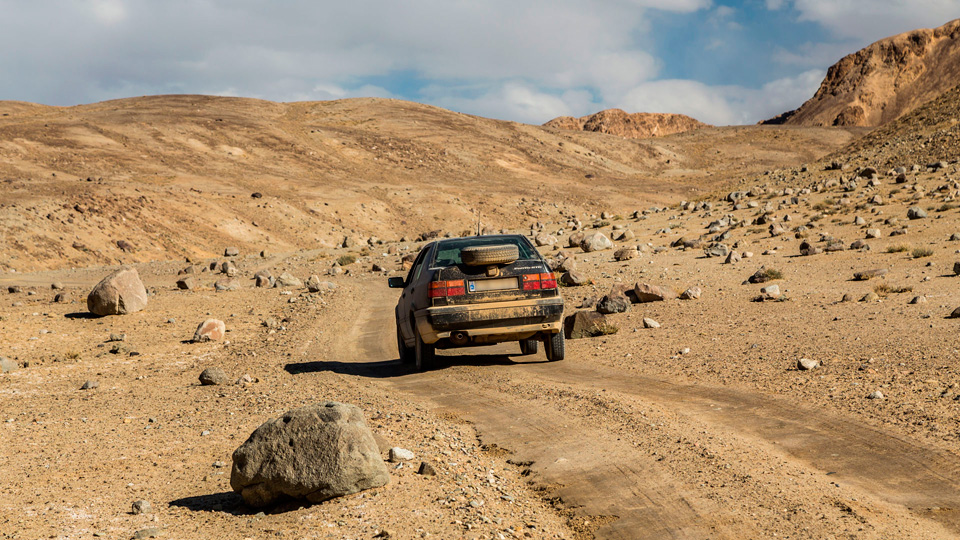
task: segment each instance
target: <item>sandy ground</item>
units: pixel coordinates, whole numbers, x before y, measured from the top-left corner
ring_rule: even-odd
[[[850,191],[819,178],[848,180],[855,171],[815,172],[793,179],[795,194],[759,189],[741,209],[711,197],[712,210],[671,209],[634,219],[624,207],[600,231],[629,227],[643,252],[637,259],[616,263],[610,250],[588,254],[569,249],[593,285],[563,289],[569,314],[588,296],[603,296],[613,285],[648,282],[680,291],[696,285],[705,291],[699,300],[634,304],[629,312],[608,316],[617,334],[567,342],[567,360],[550,364],[541,355],[521,358],[513,345],[444,352],[430,369],[416,374],[397,361],[392,313],[397,293],[385,287],[385,275],[401,275],[398,256],[420,244],[385,244],[366,251],[326,294],[253,288],[216,294],[209,286],[217,277],[201,273],[202,290],[178,292],[173,285],[182,262],[143,263],[139,269],[153,295],[146,311],[124,316],[88,319],[81,299],[108,268],[3,274],[0,286],[22,285],[22,292],[1,295],[0,352],[23,367],[1,377],[0,534],[9,538],[127,538],[148,526],[171,538],[372,538],[386,530],[391,538],[960,538],[959,320],[947,317],[960,303],[960,278],[953,274],[960,243],[948,239],[960,229],[955,166],[912,173],[903,185],[883,173],[875,187],[862,180]],[[383,488],[309,507],[293,505],[262,514],[245,508],[229,488],[230,455],[260,423],[302,404],[332,399],[362,407],[372,428],[394,445],[411,449],[417,458],[391,471],[391,483]],[[239,258],[243,277],[265,267],[304,277],[325,271],[343,250],[318,250]],[[670,248],[675,239],[704,236],[711,222],[729,214],[741,222],[725,243],[753,256],[729,265],[696,249]],[[871,248],[799,256],[798,224],[807,226],[807,241],[822,248],[839,239],[846,247],[877,227],[882,236],[866,241]],[[781,301],[753,302],[763,285],[742,283],[761,266],[781,271]],[[197,324],[210,316],[225,320],[229,331],[223,343],[187,344]],[[222,366],[234,381],[247,374],[255,381],[201,388],[196,377],[207,366]],[[772,237],[766,225],[750,225],[768,203],[771,220],[789,229]],[[77,303],[53,303],[53,281],[61,281]],[[854,282],[855,271],[886,268],[884,277]],[[139,498],[152,502],[153,512],[133,516],[130,505]],[[438,477],[416,475],[421,460],[438,467]],[[908,206],[927,208],[927,219],[907,220]],[[796,370],[800,357],[821,362],[813,371]],[[115,355],[110,333],[127,334]],[[653,318],[663,326],[645,330],[642,317]],[[369,272],[373,262],[388,268],[386,274]],[[87,379],[100,383],[94,390],[79,390]],[[857,301],[871,291],[881,295],[872,302]]]

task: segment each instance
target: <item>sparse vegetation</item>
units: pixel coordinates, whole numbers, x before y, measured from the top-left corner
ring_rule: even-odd
[[[896,244],[887,247],[886,252],[889,253],[900,253],[910,251],[910,246],[903,244]]]
[[[591,330],[590,334],[594,337],[606,335],[612,335],[617,333],[619,329],[617,326],[612,325],[608,323],[602,323],[594,326]]]
[[[832,198],[828,197],[822,201],[813,205],[812,209],[819,212],[823,212],[831,208],[837,202]]]
[[[80,352],[73,350],[72,350],[65,353],[64,357],[69,360],[78,360],[81,356]]]
[[[886,296],[889,294],[899,294],[913,291],[913,286],[893,286],[887,283],[880,283],[874,287],[873,291],[880,296]]]
[[[763,275],[766,277],[767,281],[778,280],[783,278],[783,274],[780,270],[772,268],[765,268],[763,271]]]
[[[935,252],[930,248],[919,247],[912,250],[911,254],[914,259],[926,257],[930,256]]]
[[[341,266],[345,266],[356,262],[357,258],[354,254],[345,254],[341,256],[335,261]]]

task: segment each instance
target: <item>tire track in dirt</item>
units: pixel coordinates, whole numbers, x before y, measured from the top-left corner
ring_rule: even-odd
[[[756,447],[819,480],[798,486],[826,517],[834,513],[854,518],[881,537],[894,531],[903,538],[956,538],[960,527],[960,459],[854,421],[814,411],[771,397],[731,389],[676,384],[568,359],[561,363],[513,363],[507,356],[512,349],[501,347],[502,354],[477,355],[478,348],[458,357],[455,350],[440,358],[436,370],[415,374],[396,362],[392,310],[388,307],[360,313],[358,322],[345,338],[354,342],[356,365],[345,369],[355,375],[387,379],[398,391],[433,402],[439,407],[475,424],[487,442],[513,451],[515,460],[528,464],[537,482],[551,488],[566,506],[585,516],[617,516],[616,520],[605,520],[596,533],[597,538],[742,538],[766,535],[758,520],[738,517],[718,493],[695,489],[690,478],[709,478],[709,472],[686,477],[657,462],[663,459],[642,450],[642,429],[628,437],[609,426],[625,420],[623,412],[594,410],[580,416],[564,411],[563,401],[552,403],[541,394],[561,388],[572,392],[574,402],[587,403],[590,395],[604,393],[605,399],[624,404],[652,404],[684,417],[679,428],[698,426],[717,433],[734,434],[756,453]],[[830,479],[850,487],[863,505],[854,508],[832,495],[823,479],[828,473]],[[693,469],[703,466],[688,455],[684,458]],[[737,496],[744,497],[751,489],[743,488]]]

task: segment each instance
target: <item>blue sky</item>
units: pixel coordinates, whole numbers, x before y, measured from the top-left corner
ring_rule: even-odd
[[[147,94],[192,93],[254,97],[282,102],[368,96],[405,99],[500,119],[540,124],[558,115],[580,116],[615,106],[631,112],[678,112],[718,125],[753,123],[798,106],[815,92],[828,66],[877,39],[918,28],[938,26],[960,16],[960,0],[592,0],[418,0],[258,1],[244,0],[63,0],[54,3],[0,0],[0,98],[56,105],[72,105]]]

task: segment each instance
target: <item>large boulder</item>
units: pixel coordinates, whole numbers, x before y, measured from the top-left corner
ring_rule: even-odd
[[[573,232],[568,238],[568,247],[574,248],[579,246],[586,235],[582,232]]]
[[[617,328],[608,324],[604,315],[596,311],[590,311],[582,310],[568,316],[564,320],[564,331],[566,339],[578,339],[598,336],[616,333]]]
[[[385,485],[390,479],[373,434],[365,423],[362,411],[354,405],[332,402],[304,406],[290,411],[280,418],[269,420],[256,429],[244,444],[234,452],[230,486],[243,497],[248,505],[255,507],[267,506],[285,498],[302,499],[315,503]]]
[[[192,339],[193,342],[205,342],[215,340],[221,340],[226,333],[225,322],[215,319],[209,319],[199,324]]]
[[[555,245],[558,240],[555,236],[544,233],[536,235],[535,240],[537,247],[551,246]]]
[[[633,246],[626,246],[620,248],[615,251],[614,255],[614,259],[619,262],[630,260],[639,256],[639,251]]]
[[[275,281],[275,286],[279,288],[302,288],[303,284],[301,280],[295,277],[287,272],[283,272]]]
[[[617,294],[611,293],[601,298],[596,307],[597,311],[603,314],[623,313],[629,311],[631,307],[631,302],[625,294]]]
[[[676,294],[670,289],[645,283],[637,283],[633,289],[638,303],[644,303],[649,302],[662,301],[676,298]]]
[[[90,312],[100,316],[113,315],[119,315],[136,312],[145,308],[148,302],[146,290],[136,269],[131,267],[124,267],[107,276],[94,287],[87,297],[87,307]]]
[[[584,237],[578,246],[585,252],[590,252],[604,250],[613,247],[613,244],[603,233],[595,232]]]

